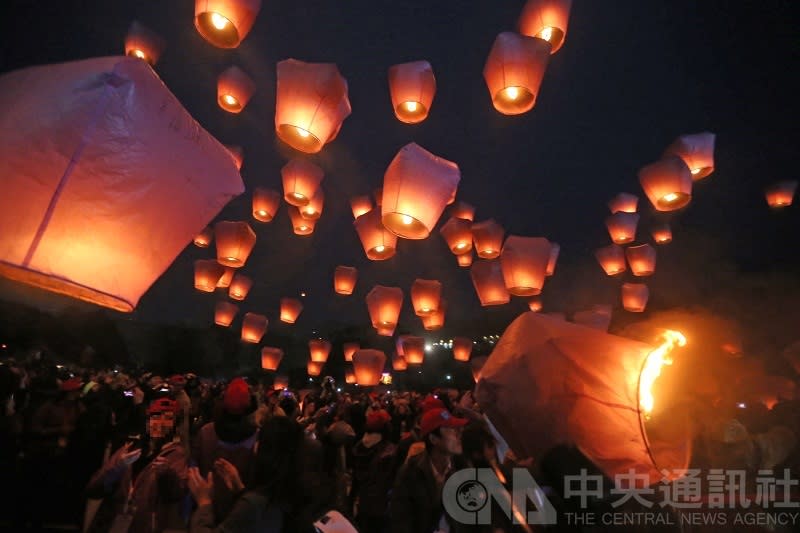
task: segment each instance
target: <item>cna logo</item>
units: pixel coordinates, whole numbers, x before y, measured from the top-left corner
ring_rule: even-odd
[[[453,519],[463,524],[474,525],[491,525],[492,500],[496,501],[498,506],[514,524],[531,524],[551,525],[556,524],[557,512],[528,470],[520,468],[514,469],[511,494],[492,468],[468,468],[457,471],[449,477],[444,486],[442,499],[445,510]],[[529,501],[533,510],[528,511]]]

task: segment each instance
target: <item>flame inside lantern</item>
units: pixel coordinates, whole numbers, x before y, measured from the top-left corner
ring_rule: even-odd
[[[663,366],[673,364],[673,359],[669,356],[675,347],[682,347],[686,345],[687,341],[684,335],[678,331],[670,330],[666,330],[662,336],[662,343],[654,350],[650,353],[645,361],[639,380],[639,402],[640,408],[646,419],[650,417],[654,406],[654,398],[652,389],[655,382],[660,375]]]

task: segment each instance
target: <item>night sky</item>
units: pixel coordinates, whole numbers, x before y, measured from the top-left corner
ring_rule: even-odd
[[[761,320],[790,320],[800,293],[800,253],[797,246],[800,217],[797,205],[779,212],[768,209],[762,190],[772,182],[797,178],[798,12],[791,1],[655,0],[574,1],[565,45],[550,60],[535,109],[521,116],[503,116],[493,109],[481,71],[496,34],[515,29],[523,0],[370,0],[265,0],[253,30],[237,50],[221,50],[204,41],[193,26],[193,0],[5,1],[1,22],[2,72],[33,65],[122,54],[125,34],[134,19],[165,37],[168,45],[155,70],[193,116],[219,141],[244,147],[243,179],[248,191],[228,204],[216,220],[247,220],[257,233],[256,247],[243,270],[256,282],[241,310],[267,314],[273,328],[290,331],[276,316],[280,297],[307,293],[303,315],[293,329],[301,334],[348,324],[370,324],[364,297],[375,283],[403,287],[406,299],[398,332],[423,332],[411,308],[408,290],[415,277],[442,280],[448,304],[447,326],[440,336],[498,333],[528,305],[523,297],[499,308],[481,308],[466,269],[459,268],[437,229],[424,241],[399,241],[397,256],[387,262],[368,261],[353,228],[349,199],[380,187],[386,167],[401,147],[412,141],[460,166],[462,177],[457,198],[476,206],[476,222],[494,217],[511,235],[544,236],[561,245],[560,264],[544,290],[545,311],[573,312],[597,303],[612,303],[620,316],[619,285],[628,279],[609,279],[595,262],[593,251],[610,243],[604,223],[608,200],[622,190],[640,196],[639,242],[650,242],[649,228],[659,221],[672,224],[674,243],[659,248],[657,273],[649,280],[651,299],[648,313],[678,306],[709,305],[721,313],[732,298],[762,300],[768,288],[777,294],[767,301],[773,314]],[[335,63],[348,82],[352,111],[337,139],[312,159],[324,169],[325,209],[312,237],[293,235],[284,203],[272,224],[261,224],[250,217],[251,188],[262,185],[281,190],[280,169],[295,153],[274,135],[275,64],[285,58]],[[704,131],[716,132],[716,172],[695,184],[692,204],[675,214],[656,214],[638,185],[637,169],[656,160],[677,135]],[[150,322],[205,326],[213,321],[214,302],[228,293],[202,294],[193,288],[193,261],[214,254],[190,244],[145,295],[130,319]],[[421,59],[431,61],[438,87],[429,118],[418,126],[399,123],[392,112],[386,74],[390,65]],[[216,105],[216,76],[231,64],[241,66],[257,83],[257,93],[242,114],[230,115]],[[336,265],[358,266],[359,280],[354,296],[344,298],[333,293],[332,276]],[[0,282],[3,296],[57,307],[65,301]]]

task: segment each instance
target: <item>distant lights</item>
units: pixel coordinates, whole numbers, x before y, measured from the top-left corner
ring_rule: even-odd
[[[305,292],[301,292],[300,295],[302,297],[306,297],[306,293]]]

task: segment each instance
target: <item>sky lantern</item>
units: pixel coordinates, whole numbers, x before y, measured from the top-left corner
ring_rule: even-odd
[[[275,376],[273,383],[273,390],[279,391],[285,389],[289,388],[289,380],[288,376],[282,375],[280,376]]]
[[[510,296],[505,284],[502,271],[501,266],[499,261],[494,261],[478,260],[471,265],[470,272],[472,281],[482,306],[504,305],[510,301]]]
[[[303,309],[303,305],[298,299],[285,297],[280,299],[280,320],[286,323],[294,324]]]
[[[214,260],[196,260],[194,263],[194,270],[195,288],[200,291],[205,292],[214,292],[220,279],[225,271],[224,267]]]
[[[469,361],[473,347],[473,343],[472,339],[464,337],[454,337],[452,346],[453,354],[455,360],[465,362]]]
[[[487,59],[483,73],[495,109],[504,115],[515,115],[527,112],[534,107],[541,83],[549,60],[552,45],[543,39],[521,35],[509,31],[498,34]]]
[[[334,275],[334,289],[337,294],[348,295],[352,294],[357,281],[358,273],[357,269],[355,267],[343,266],[337,266]]]
[[[410,239],[425,239],[436,224],[460,180],[460,172],[457,164],[434,155],[415,143],[411,143],[401,148],[387,168],[384,177],[381,207],[382,221],[385,227],[400,237]]]
[[[455,203],[451,209],[450,213],[452,217],[463,219],[472,222],[474,219],[475,207],[463,201],[460,201]]]
[[[472,233],[475,249],[478,257],[485,259],[493,259],[499,256],[502,248],[504,233],[504,228],[492,219],[481,222],[472,224]]]
[[[384,227],[381,221],[381,211],[378,209],[374,209],[362,215],[355,220],[354,224],[366,255],[370,259],[376,261],[385,260],[394,256],[396,251],[397,236]]]
[[[245,222],[220,221],[216,223],[214,227],[217,253],[217,261],[222,265],[237,268],[242,267],[245,263],[255,244],[256,236],[250,226]]]
[[[256,187],[253,192],[252,205],[252,213],[254,218],[261,222],[271,222],[277,213],[280,206],[281,195],[276,190],[260,187]]]
[[[462,254],[456,255],[458,265],[463,268],[472,266],[473,260],[473,252],[472,251]]]
[[[244,108],[252,97],[255,92],[256,88],[255,82],[240,68],[236,66],[231,66],[219,75],[217,83],[217,98],[219,106],[224,110],[233,113],[240,113]]]
[[[376,332],[379,336],[392,337],[394,334],[396,329],[396,325],[394,326],[378,327],[376,328]]]
[[[488,356],[476,356],[471,359],[470,364],[471,370],[473,377],[474,381],[477,383],[480,378],[482,369],[488,359]]]
[[[229,287],[229,298],[236,300],[244,300],[249,292],[253,284],[253,280],[251,278],[240,273],[235,273]]]
[[[351,208],[353,215],[354,219],[358,219],[362,215],[367,213],[372,210],[373,206],[372,203],[372,199],[367,195],[362,195],[351,198]]]
[[[266,316],[256,313],[248,312],[243,316],[241,336],[242,341],[250,343],[259,343],[266,332],[268,324],[268,320]]]
[[[320,375],[324,366],[324,363],[309,360],[307,363],[307,374],[311,377],[316,377]]]
[[[447,304],[446,300],[442,299],[437,310],[427,315],[421,317],[424,329],[428,331],[435,331],[443,328],[445,321],[447,308]]]
[[[500,259],[504,281],[508,292],[516,296],[531,296],[540,294],[544,283],[552,247],[550,242],[546,238],[538,237],[525,237],[510,235],[504,243]]]
[[[202,248],[207,248],[213,240],[214,233],[212,227],[206,227],[198,234],[194,237],[193,241],[196,246]]]
[[[386,356],[382,351],[373,349],[359,349],[353,356],[353,368],[356,379],[356,383],[362,386],[375,386],[379,384],[386,361]]]
[[[229,152],[236,166],[237,170],[241,170],[243,164],[244,152],[242,147],[237,145],[225,145]]]
[[[643,312],[646,308],[649,297],[649,290],[646,284],[630,283],[624,283],[621,288],[622,301],[624,309],[630,312]]]
[[[538,312],[542,310],[543,306],[540,296],[534,296],[528,299],[528,306],[530,311],[534,312]]]
[[[779,182],[772,185],[765,192],[767,202],[770,207],[777,208],[786,207],[792,204],[795,193],[798,186],[798,182],[793,180]]]
[[[225,327],[229,327],[234,319],[239,310],[238,306],[232,303],[224,301],[220,301],[216,303],[215,310],[215,324]]]
[[[688,166],[680,157],[673,155],[666,155],[660,160],[645,166],[639,170],[638,177],[643,190],[657,211],[672,211],[682,208],[690,202],[692,191],[692,176]]]
[[[360,347],[360,343],[356,342],[348,342],[343,344],[343,350],[344,360],[350,362],[352,361],[353,355]]]
[[[672,240],[672,232],[669,224],[661,224],[653,227],[651,232],[653,239],[656,244],[669,244]]]
[[[630,213],[637,213],[639,197],[635,195],[623,192],[618,194],[608,202],[608,206],[612,214],[619,212]]]
[[[277,371],[284,354],[280,348],[266,346],[261,349],[261,366],[264,371]]]
[[[524,6],[518,22],[519,34],[537,38],[547,41],[551,44],[551,53],[558,51],[563,44],[566,36],[572,0],[528,0]]]
[[[301,207],[309,204],[319,188],[324,176],[323,170],[316,165],[303,159],[291,159],[281,170],[283,187],[285,200],[291,205]]]
[[[634,276],[650,276],[655,272],[656,262],[656,250],[649,244],[628,247],[625,251],[628,263]]]
[[[397,324],[403,301],[403,293],[401,289],[397,287],[388,287],[380,285],[376,285],[366,296],[366,301],[373,326],[377,329],[394,329]]]
[[[421,122],[427,118],[436,90],[436,82],[431,65],[428,61],[422,60],[392,66],[389,70],[389,84],[392,103],[396,117],[402,122],[412,124]]]
[[[3,187],[0,204],[0,277],[123,312],[133,311],[142,295],[232,198],[244,192],[242,181],[224,147],[194,120],[146,62],[130,57],[108,57],[25,68],[0,75],[0,171]]]
[[[345,372],[345,380],[346,384],[350,384],[351,385],[356,384],[356,377],[354,371],[351,369],[346,369]]]
[[[670,154],[679,156],[685,163],[690,170],[693,180],[697,181],[710,175],[714,170],[714,158],[715,134],[710,132],[681,135],[666,149],[665,154]]]
[[[639,216],[637,213],[618,212],[606,218],[605,223],[609,234],[612,240],[616,244],[626,244],[635,240]]]
[[[203,38],[211,44],[220,48],[236,48],[250,31],[261,8],[261,0],[195,0],[195,26]]]
[[[302,217],[307,220],[318,220],[321,216],[322,211],[323,211],[325,195],[322,187],[319,187],[316,192],[307,205],[298,208]]]
[[[277,83],[275,125],[278,137],[294,149],[307,153],[317,153],[329,142],[336,138],[344,120],[351,114],[351,107],[348,96],[348,85],[334,63],[308,63],[291,58],[277,63]]]
[[[331,348],[331,344],[329,341],[321,339],[310,339],[308,345],[309,343],[310,360],[316,362],[323,363],[327,361]]]
[[[595,256],[598,262],[608,276],[613,276],[621,273],[626,270],[626,261],[624,249],[616,244],[612,244],[607,246],[599,248],[595,251]]]
[[[395,354],[392,358],[392,369],[398,372],[402,371],[406,371],[408,367],[408,364],[405,358],[401,355]]]
[[[423,337],[407,335],[403,337],[401,342],[403,354],[403,356],[406,360],[408,364],[421,364],[424,362],[425,352],[424,350],[425,346],[425,341]]]
[[[316,221],[315,219],[308,219],[304,218],[298,208],[293,206],[288,206],[287,211],[289,215],[293,229],[294,234],[302,236],[306,236],[310,235],[314,232]]]
[[[441,227],[440,232],[447,244],[451,252],[457,255],[464,254],[472,250],[472,222],[462,218],[452,217]]]
[[[165,47],[165,41],[158,34],[142,25],[137,21],[133,21],[129,29],[125,39],[125,54],[145,61],[152,66],[156,64]]]
[[[547,265],[546,272],[546,276],[552,276],[554,273],[559,255],[560,251],[560,245],[557,243],[551,243],[550,256]]]
[[[411,286],[411,300],[416,316],[426,316],[437,310],[441,299],[441,294],[442,284],[437,280],[416,279]]]
[[[236,269],[229,267],[224,267],[224,272],[222,276],[217,283],[216,288],[229,288],[234,276]]]

